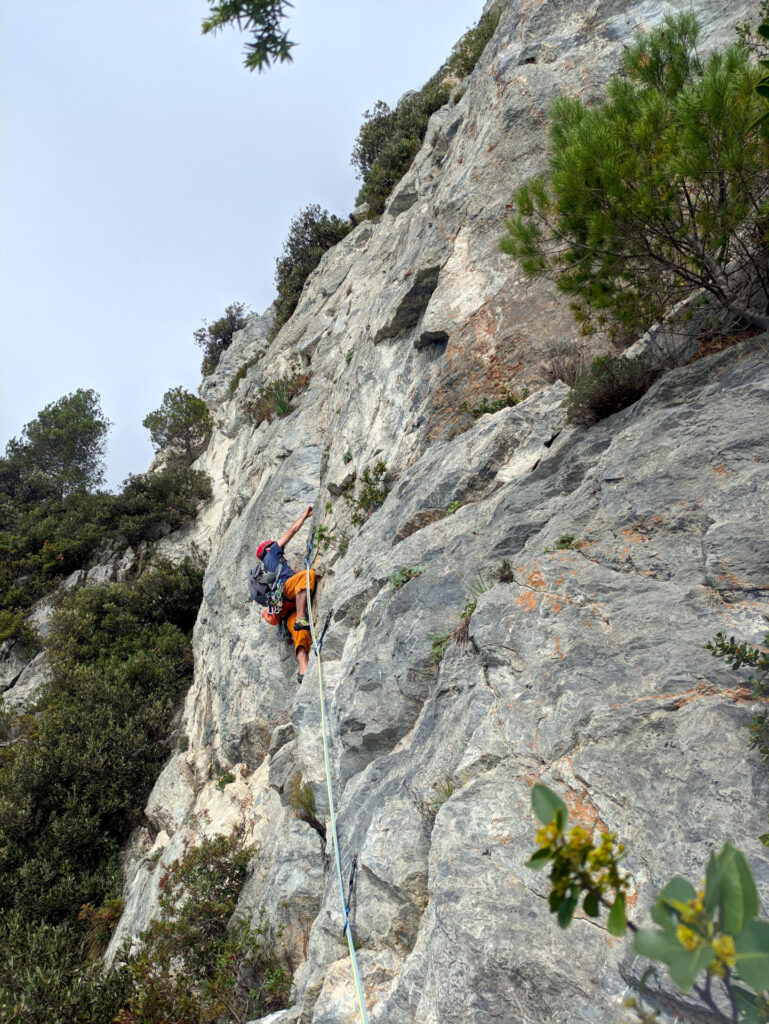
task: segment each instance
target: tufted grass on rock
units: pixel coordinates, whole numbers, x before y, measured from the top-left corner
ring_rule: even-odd
[[[568,423],[583,425],[591,425],[633,404],[647,391],[664,370],[664,365],[643,356],[632,357],[604,355],[596,357],[588,370],[577,378],[565,403]]]

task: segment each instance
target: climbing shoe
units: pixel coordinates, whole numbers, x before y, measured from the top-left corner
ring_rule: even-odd
[[[297,673],[297,680],[300,685],[302,684],[303,680],[303,674],[301,673]]]
[[[297,618],[294,623],[294,630],[298,631],[309,630],[311,625],[307,619],[301,619]]]

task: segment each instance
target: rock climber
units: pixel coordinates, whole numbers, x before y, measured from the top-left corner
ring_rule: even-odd
[[[277,615],[265,608],[261,615],[270,625],[277,625],[282,618],[293,639],[298,668],[298,679],[301,680],[307,669],[309,661],[309,651],[312,644],[309,621],[307,615],[307,574],[305,570],[295,572],[287,562],[284,553],[286,547],[312,513],[312,506],[308,506],[305,512],[286,531],[277,542],[270,540],[261,543],[256,549],[257,558],[261,559],[268,572],[278,571],[283,593],[282,609]],[[310,591],[315,592],[315,572],[310,568],[309,573]]]

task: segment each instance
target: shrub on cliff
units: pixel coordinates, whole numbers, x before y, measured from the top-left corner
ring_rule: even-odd
[[[602,329],[621,341],[632,339],[692,290],[703,288],[724,312],[764,329],[768,327],[769,274],[765,248],[769,171],[765,156],[767,127],[755,125],[764,108],[754,89],[760,75],[742,44],[701,59],[697,49],[699,23],[693,14],[684,12],[668,18],[648,35],[639,34],[623,53],[624,74],[610,81],[606,102],[587,108],[579,98],[560,96],[550,111],[550,173],[527,182],[515,196],[518,214],[508,221],[502,249],[520,259],[523,270],[530,275],[553,274],[560,289],[573,297],[572,308],[586,333]],[[761,298],[751,305],[740,296],[740,284],[746,273],[760,284]]]
[[[356,201],[357,205],[366,205],[369,217],[383,213],[386,199],[409,168],[425,137],[430,116],[448,101],[453,86],[473,70],[498,24],[499,14],[495,12],[484,15],[476,26],[465,34],[454,47],[448,59],[418,92],[408,93],[393,110],[384,101],[377,101],[372,110],[366,112],[352,152],[351,163],[363,182]]]
[[[170,722],[175,703],[191,682],[192,659],[189,636],[200,603],[202,571],[187,559],[176,566],[163,562],[134,582],[80,589],[65,597],[52,622],[52,630],[46,645],[52,676],[41,692],[36,715],[18,723],[23,735],[3,751],[0,763],[0,902],[5,909],[18,908],[32,921],[72,921],[85,902],[100,903],[119,886],[117,860],[120,848],[141,813],[146,797],[169,751]]]
[[[0,607],[14,616],[15,628],[7,634],[22,637],[25,619],[15,614],[56,587],[63,577],[87,565],[107,541],[127,542],[133,546],[144,540],[152,541],[170,530],[178,529],[194,515],[200,502],[210,496],[211,484],[208,475],[185,466],[170,466],[158,473],[129,476],[120,494],[74,492],[62,498],[56,489],[19,489],[13,496],[0,490]],[[2,620],[8,626],[12,619],[7,616]]]
[[[256,926],[233,916],[246,875],[251,852],[242,848],[242,836],[237,833],[230,836],[206,837],[198,847],[187,846],[182,857],[173,862],[160,880],[159,915],[142,935],[142,947],[127,966],[131,990],[126,1006],[117,1017],[118,1024],[150,1024],[172,1020],[177,1024],[216,1024],[223,1020],[240,1024],[286,1006],[292,979],[280,964],[271,940],[269,924],[262,914]]]
[[[235,332],[244,328],[247,322],[245,304],[238,302],[234,302],[226,307],[222,317],[210,324],[203,320],[203,326],[194,331],[194,337],[197,344],[203,348],[204,356],[201,366],[201,371],[204,376],[214,373],[222,354],[230,345]]]
[[[306,280],[319,263],[324,253],[348,234],[352,226],[350,222],[330,214],[315,203],[307,207],[295,215],[291,222],[288,235],[284,243],[282,255],[276,260],[275,283],[277,290],[275,309],[275,321],[270,335],[274,337],[290,317],[297,305]]]

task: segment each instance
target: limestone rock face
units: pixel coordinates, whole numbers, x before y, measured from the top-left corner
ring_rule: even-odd
[[[423,148],[378,223],[363,222],[325,256],[308,281],[295,314],[271,343],[262,319],[250,320],[201,391],[216,415],[211,444],[197,464],[212,476],[215,495],[185,535],[166,539],[170,552],[194,541],[210,554],[195,637],[195,677],[180,723],[189,747],[169,760],[148,803],[146,827],[126,852],[126,908],[109,952],[145,927],[156,906],[158,877],[189,839],[242,824],[255,852],[240,911],[256,915],[263,905],[295,973],[293,1007],[270,1020],[325,1024],[358,1020],[330,845],[295,815],[289,794],[298,778],[312,785],[318,817],[328,820],[316,658],[299,684],[293,655],[247,599],[245,578],[258,542],[277,538],[310,503],[317,528],[315,622],[331,617],[322,655],[328,729],[344,876],[358,855],[352,920],[371,1024],[472,1024],[622,1020],[621,1000],[644,971],[628,943],[609,938],[604,923],[581,918],[564,934],[546,913],[547,880],[524,867],[534,845],[529,789],[539,779],[562,792],[577,820],[616,830],[628,846],[634,920],[644,923],[657,890],[675,873],[699,879],[711,849],[729,837],[746,853],[765,900],[769,898],[769,859],[757,836],[766,829],[767,776],[742,727],[752,716],[749,690],[702,646],[719,630],[759,643],[769,608],[769,559],[765,529],[769,484],[769,337],[760,336],[664,375],[637,404],[586,430],[564,420],[565,383],[543,386],[540,363],[551,343],[579,343],[567,308],[549,286],[525,280],[497,247],[511,193],[544,162],[547,106],[560,89],[597,99],[635,27],[657,23],[673,6],[660,0],[507,0],[497,32],[458,100],[434,114]],[[248,405],[269,380],[301,370],[311,376],[286,417],[255,423]],[[751,4],[693,0],[710,46],[730,42],[735,25],[755,15]],[[525,401],[474,421],[465,407],[524,384],[533,391]],[[370,515],[364,487],[378,461],[386,464],[388,495]],[[295,568],[303,563],[309,523],[286,552]],[[435,637],[452,633],[438,665]],[[571,549],[555,548],[564,533],[574,537]],[[216,786],[226,770],[236,781]]]

